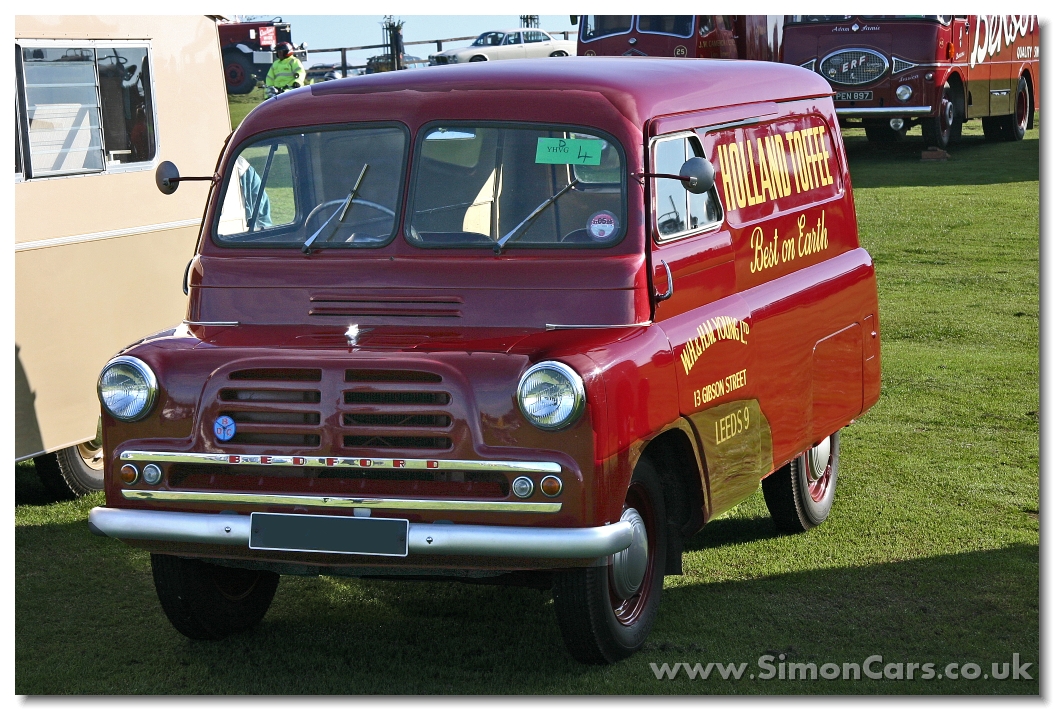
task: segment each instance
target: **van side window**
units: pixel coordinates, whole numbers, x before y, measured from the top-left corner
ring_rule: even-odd
[[[27,121],[28,145],[22,146],[27,177],[46,177],[113,170],[129,164],[152,162],[156,151],[156,143],[149,49],[145,46],[93,46],[45,47],[23,47],[20,57],[22,64],[17,91],[24,102]]]
[[[663,178],[654,178],[654,200],[655,218],[659,237],[664,240],[684,235],[720,223],[722,216],[715,189],[702,194],[689,193],[678,180]],[[703,155],[702,147],[695,136],[678,135],[657,141],[654,146],[654,172],[677,175],[687,158]]]

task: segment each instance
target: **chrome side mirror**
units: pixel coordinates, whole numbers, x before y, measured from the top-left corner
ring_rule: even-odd
[[[709,161],[701,157],[692,157],[683,164],[679,171],[679,175],[686,190],[694,194],[700,194],[708,192],[715,185],[715,169]]]

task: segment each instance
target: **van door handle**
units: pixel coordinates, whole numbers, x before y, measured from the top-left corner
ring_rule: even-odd
[[[674,294],[674,284],[671,270],[667,263],[663,260],[659,261],[665,269],[667,277],[667,282],[668,284],[666,292],[662,294],[656,293],[654,294],[656,302],[661,302],[669,299]]]

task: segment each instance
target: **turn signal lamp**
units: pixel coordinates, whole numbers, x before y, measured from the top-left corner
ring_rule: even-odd
[[[131,464],[126,464],[121,467],[119,474],[122,481],[128,485],[132,485],[137,482],[139,475],[137,468]]]
[[[540,482],[540,489],[545,496],[550,497],[554,497],[560,494],[562,490],[562,483],[561,479],[552,475],[550,475],[543,478]]]
[[[144,482],[150,485],[155,485],[161,481],[162,473],[160,467],[152,463],[144,467],[143,472],[143,478]]]
[[[515,479],[512,484],[512,490],[515,495],[520,498],[527,498],[532,495],[534,488],[533,481],[527,477],[522,476]]]
[[[954,58],[955,54],[955,48],[953,43],[949,42],[946,46],[946,58],[950,60]]]

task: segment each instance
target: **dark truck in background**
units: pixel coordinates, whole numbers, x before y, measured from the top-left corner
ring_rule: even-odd
[[[223,22],[218,25],[226,85],[228,94],[246,94],[256,87],[257,81],[263,81],[274,59],[274,50],[278,43],[285,42],[292,44],[291,26],[280,18],[268,20],[241,22]],[[303,61],[306,57],[303,44],[294,53]]]
[[[688,58],[748,59],[780,62],[784,15],[652,15],[648,16],[618,15],[572,15],[572,23],[579,25],[577,56],[658,56]]]
[[[979,117],[986,139],[996,141],[1019,141],[1032,126],[1039,103],[1039,21],[1035,15],[798,15],[786,17],[783,61],[820,73],[833,88],[835,109],[843,126],[862,125],[870,142],[899,141],[912,126],[921,126],[924,141],[928,146],[944,149],[961,136],[963,122]]]

